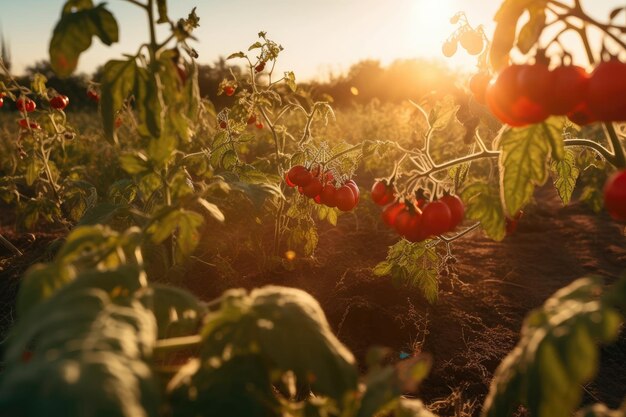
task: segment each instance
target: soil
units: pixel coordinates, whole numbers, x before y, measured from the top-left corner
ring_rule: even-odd
[[[452,273],[441,279],[439,301],[431,306],[416,288],[393,288],[389,278],[374,277],[370,269],[386,257],[387,248],[399,239],[378,220],[379,209],[369,202],[362,203],[356,215],[341,215],[338,227],[321,227],[320,246],[313,261],[297,263],[294,271],[262,272],[244,257],[233,262],[236,278],[226,280],[209,264],[198,262],[183,281],[197,295],[208,300],[216,297],[229,286],[251,288],[271,284],[302,288],[318,299],[338,336],[354,353],[361,364],[368,348],[375,345],[388,346],[398,353],[428,352],[434,357],[433,369],[417,394],[428,403],[444,404],[438,411],[443,415],[451,415],[456,403],[466,403],[467,410],[477,415],[496,367],[517,342],[523,319],[530,310],[541,305],[553,292],[580,277],[591,274],[602,275],[609,284],[626,270],[626,240],[623,228],[604,214],[596,214],[579,202],[564,208],[551,186],[537,189],[536,199],[540,204],[527,208],[515,233],[497,243],[477,231],[455,243],[453,249],[457,262]],[[602,350],[600,373],[595,381],[585,386],[585,402],[603,402],[615,409],[626,395],[626,332],[622,332],[618,342]],[[41,256],[47,244],[55,235],[36,235],[35,240],[3,230],[2,234],[26,251],[23,258],[11,257],[0,247],[0,289],[3,295],[1,317],[7,312],[7,288],[14,293],[19,276],[27,266]]]

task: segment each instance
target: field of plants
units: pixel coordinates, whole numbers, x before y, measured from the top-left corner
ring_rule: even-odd
[[[48,61],[31,66],[24,77],[14,75],[6,55],[0,58],[0,417],[287,416],[626,417],[626,94],[626,7],[616,8],[603,21],[586,14],[582,0],[504,0],[495,17],[496,31],[490,34],[460,11],[450,19],[450,36],[441,47],[442,58],[464,53],[476,58],[476,68],[469,76],[427,61],[398,61],[386,67],[369,60],[354,65],[348,73],[325,82],[300,83],[297,73],[274,70],[287,51],[266,31],[213,66],[198,64],[194,31],[203,21],[193,8],[186,17],[173,16],[166,0],[124,0],[145,12],[149,38],[137,41],[137,50],[104,63],[89,80],[75,74],[79,59],[95,39],[110,47],[120,39],[115,3],[66,0],[51,38]],[[158,27],[171,28],[168,36],[160,39]],[[576,44],[562,40],[575,34]]]

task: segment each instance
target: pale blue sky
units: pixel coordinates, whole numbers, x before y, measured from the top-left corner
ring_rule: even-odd
[[[473,25],[484,24],[489,34],[493,29],[492,18],[502,0],[221,0],[170,0],[170,17],[184,17],[196,5],[201,25],[196,34],[200,41],[194,45],[200,54],[200,63],[211,63],[219,56],[242,50],[255,41],[257,32],[262,30],[285,47],[279,70],[294,70],[299,79],[305,79],[345,71],[353,63],[362,59],[371,58],[387,63],[399,58],[421,57],[443,59],[441,45],[454,28],[448,20],[458,10],[466,11]],[[59,16],[64,0],[0,0],[0,25],[11,46],[15,72],[20,73],[24,67],[39,59],[47,59],[47,49],[53,28]],[[118,19],[120,26],[120,43],[108,48],[96,40],[89,51],[80,58],[79,71],[90,72],[108,59],[136,51],[138,45],[147,38],[144,12],[123,0],[109,0],[108,7]],[[623,0],[582,0],[584,4],[602,18],[615,5],[625,5]],[[461,51],[453,60],[447,60],[451,65],[470,69],[475,60]]]

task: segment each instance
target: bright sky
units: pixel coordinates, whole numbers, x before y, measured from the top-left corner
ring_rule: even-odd
[[[377,59],[386,64],[396,59],[421,57],[444,59],[454,67],[470,68],[476,60],[461,50],[450,60],[442,56],[441,45],[455,27],[448,22],[456,11],[465,10],[472,25],[484,24],[489,35],[493,30],[493,17],[502,0],[225,0],[221,1],[195,0],[170,0],[170,18],[185,17],[195,5],[202,25],[195,34],[200,41],[194,45],[200,54],[200,63],[211,63],[218,58],[239,50],[244,50],[255,41],[259,30],[267,31],[269,37],[286,47],[277,70],[293,70],[300,80],[326,76],[331,72],[336,74],[347,70],[351,64],[363,59]],[[0,0],[0,29],[10,42],[15,73],[21,73],[25,67],[40,59],[47,59],[47,50],[52,31],[58,19],[64,0]],[[147,39],[144,11],[122,0],[109,0],[108,6],[117,18],[120,26],[120,42],[109,48],[96,41],[79,62],[79,71],[91,73],[100,64],[123,53],[135,53],[138,45]],[[583,0],[583,4],[602,19],[613,6],[624,5],[624,0]]]

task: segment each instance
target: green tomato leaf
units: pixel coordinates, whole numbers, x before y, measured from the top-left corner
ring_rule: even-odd
[[[134,58],[124,61],[116,60],[112,60],[106,63],[104,67],[101,85],[101,96],[100,109],[103,122],[105,137],[110,143],[117,143],[117,138],[115,132],[115,119],[118,113],[122,108],[125,101],[135,89],[136,75],[139,70]]]
[[[598,278],[582,278],[557,292],[545,302],[543,306],[531,312],[525,319],[518,344],[501,363],[496,371],[481,416],[486,417],[505,416],[510,415],[521,405],[526,407],[530,415],[541,417],[570,417],[581,401],[583,386],[597,373],[599,353],[596,344],[610,342],[617,338],[623,320],[616,309],[602,297],[603,283]]]
[[[163,108],[162,101],[159,92],[155,77],[147,70],[143,68],[137,68],[135,74],[134,93],[138,119],[139,123],[137,129],[140,135],[147,137],[158,138],[161,136],[162,114]]]
[[[119,158],[120,164],[123,170],[129,174],[134,175],[143,173],[149,171],[150,165],[147,158],[143,153],[139,152],[130,153],[122,154]]]
[[[94,8],[91,2],[79,2],[73,1],[66,4],[60,20],[55,27],[49,48],[50,62],[53,70],[61,77],[68,77],[76,68],[80,54],[91,46],[92,37],[97,36],[106,46],[118,41],[118,25],[112,14],[102,4]]]
[[[565,153],[565,158],[560,161],[552,161],[550,168],[553,176],[553,183],[564,205],[569,204],[580,171],[576,164],[576,157],[573,151],[568,149]]]
[[[537,4],[530,5],[528,9],[530,16],[529,21],[521,28],[517,41],[517,47],[523,54],[527,54],[538,41],[546,25],[546,17],[545,8],[546,4],[538,1]]]
[[[492,239],[498,241],[504,239],[506,232],[505,225],[505,216],[502,207],[498,190],[483,183],[475,183],[466,187],[461,194],[466,206],[465,214],[467,218],[480,221],[481,226],[487,235]]]
[[[506,130],[499,139],[497,145],[501,151],[499,161],[501,169],[500,182],[503,206],[508,215],[514,215],[531,199],[535,186],[544,184],[548,177],[547,163],[550,155],[559,156],[564,154],[562,137],[563,119],[558,117],[549,119],[542,123],[523,128],[514,128]]]

